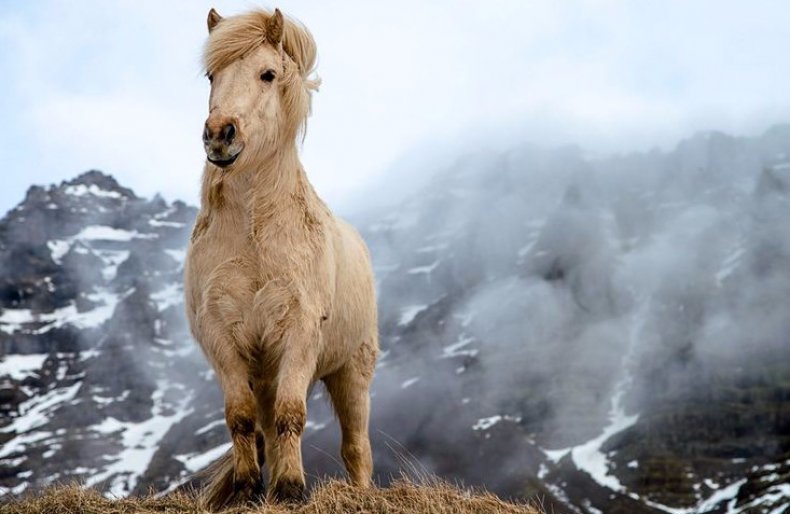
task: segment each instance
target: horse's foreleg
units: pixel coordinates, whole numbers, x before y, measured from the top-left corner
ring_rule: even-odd
[[[240,358],[228,341],[218,341],[214,354],[210,356],[224,395],[226,424],[231,436],[232,443],[233,467],[224,471],[222,476],[218,475],[214,476],[206,491],[207,496],[206,501],[213,509],[219,509],[233,503],[253,499],[262,493],[262,483],[258,458],[256,435],[256,402],[249,384],[246,362]]]
[[[354,485],[365,487],[370,485],[373,468],[372,455],[368,431],[369,412],[370,408],[369,389],[372,378],[376,355],[375,344],[365,343],[341,369],[324,379],[326,385],[341,426],[342,434],[341,455],[351,481]]]
[[[244,271],[243,263],[234,263],[218,270],[206,286],[205,301],[200,312],[199,340],[204,352],[214,368],[224,396],[226,424],[231,436],[233,447],[233,464],[232,477],[226,477],[221,481],[233,487],[209,488],[217,492],[213,505],[250,499],[260,494],[262,487],[256,439],[257,407],[250,381],[250,369],[251,361],[249,354],[254,340],[252,331],[245,321],[242,308],[252,302],[252,288],[248,277],[238,271]]]
[[[237,362],[232,372],[220,379],[223,384],[223,390],[225,397],[225,414],[227,426],[232,438],[234,458],[234,477],[236,490],[243,495],[248,491],[251,496],[260,489],[261,485],[260,469],[257,456],[256,430],[256,406],[255,399],[249,384],[247,371],[242,362]]]
[[[317,329],[299,326],[285,333],[282,342],[282,353],[277,374],[276,389],[273,405],[273,425],[268,429],[273,431],[272,459],[269,463],[270,481],[268,493],[270,498],[279,501],[301,501],[304,497],[305,481],[302,463],[301,440],[306,421],[306,395],[313,378],[317,359],[318,337]]]

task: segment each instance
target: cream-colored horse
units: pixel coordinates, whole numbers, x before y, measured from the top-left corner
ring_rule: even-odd
[[[372,272],[367,248],[355,229],[332,214],[310,185],[298,157],[297,142],[309,111],[311,92],[318,84],[310,78],[316,59],[315,42],[305,28],[279,12],[256,11],[224,19],[212,9],[208,17],[209,36],[205,51],[205,66],[212,85],[203,137],[207,160],[203,177],[201,209],[196,221],[186,261],[185,292],[190,328],[217,374],[225,399],[225,417],[234,448],[216,464],[203,497],[210,509],[253,498],[262,491],[261,466],[265,459],[269,472],[268,498],[280,500],[300,499],[305,489],[300,446],[306,418],[306,396],[311,385],[319,379],[325,383],[342,429],[341,455],[353,483],[362,487],[371,484],[372,460],[368,433],[369,391],[378,350],[377,319]]]

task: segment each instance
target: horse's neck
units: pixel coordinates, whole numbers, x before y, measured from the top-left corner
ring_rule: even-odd
[[[209,212],[214,211],[217,216],[226,220],[231,226],[244,227],[255,239],[270,238],[278,236],[294,237],[294,231],[300,228],[299,222],[305,219],[321,216],[320,212],[326,209],[309,183],[294,146],[259,163],[255,169],[239,170],[226,176],[217,171],[218,175],[207,174],[204,195],[204,204]]]
[[[312,220],[325,217],[322,214],[328,211],[315,192],[306,175],[294,146],[286,152],[282,152],[264,169],[259,170],[255,177],[255,182],[250,193],[248,207],[248,222],[254,240],[260,241],[265,240],[270,241],[283,237],[292,242],[302,239],[301,236],[310,237],[304,232],[306,220]]]
[[[304,175],[295,147],[278,152],[273,156],[260,164],[259,168],[251,174],[249,205],[253,219],[255,212],[264,208],[275,213],[279,212],[286,208],[292,196],[299,188]]]

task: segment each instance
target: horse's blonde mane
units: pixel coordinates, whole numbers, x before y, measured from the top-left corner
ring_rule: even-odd
[[[304,128],[309,111],[312,91],[317,90],[321,80],[314,76],[317,57],[317,50],[315,42],[309,30],[298,21],[286,17],[283,29],[282,42],[283,50],[294,66],[287,66],[282,81],[287,93],[285,103],[289,111],[297,116],[296,124]],[[218,71],[244,56],[266,42],[266,32],[267,22],[274,14],[266,10],[259,9],[244,14],[223,18],[210,33],[204,49],[203,60],[205,71],[211,73]],[[297,81],[301,87],[295,89]]]
[[[218,70],[239,59],[266,41],[266,24],[272,16],[271,12],[261,9],[239,15],[223,18],[211,32],[204,51],[204,64],[206,71]],[[300,74],[305,81],[309,81],[310,76],[314,71],[317,55],[316,44],[309,30],[297,21],[286,17],[283,32],[283,47],[287,55],[297,64]]]

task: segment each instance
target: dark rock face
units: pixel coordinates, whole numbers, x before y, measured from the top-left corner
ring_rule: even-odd
[[[134,487],[156,448],[157,432],[187,412],[182,374],[203,372],[206,368],[197,355],[176,356],[175,344],[191,349],[180,311],[175,323],[172,309],[181,306],[181,263],[186,242],[196,210],[180,202],[169,204],[159,198],[145,201],[104,173],[91,171],[58,186],[32,187],[23,202],[0,220],[0,352],[4,357],[0,387],[2,402],[2,486],[14,491],[77,478],[123,494]]]
[[[716,132],[693,137],[668,153],[655,152],[600,160],[588,158],[574,148],[550,151],[524,146],[506,154],[471,154],[394,209],[361,214],[355,218],[372,251],[378,283],[382,357],[374,387],[371,426],[378,482],[385,483],[394,475],[430,473],[486,487],[504,496],[540,498],[549,512],[782,512],[790,503],[790,368],[787,312],[790,307],[790,174],[790,128],[777,127],[758,139],[733,138]],[[228,448],[220,391],[184,324],[181,278],[184,252],[195,209],[182,203],[142,199],[101,172],[90,172],[58,186],[31,188],[24,201],[0,222],[0,381],[0,486],[13,493],[75,478],[117,495],[179,487]],[[303,452],[310,475],[341,473],[338,430],[319,384],[312,392]]]

